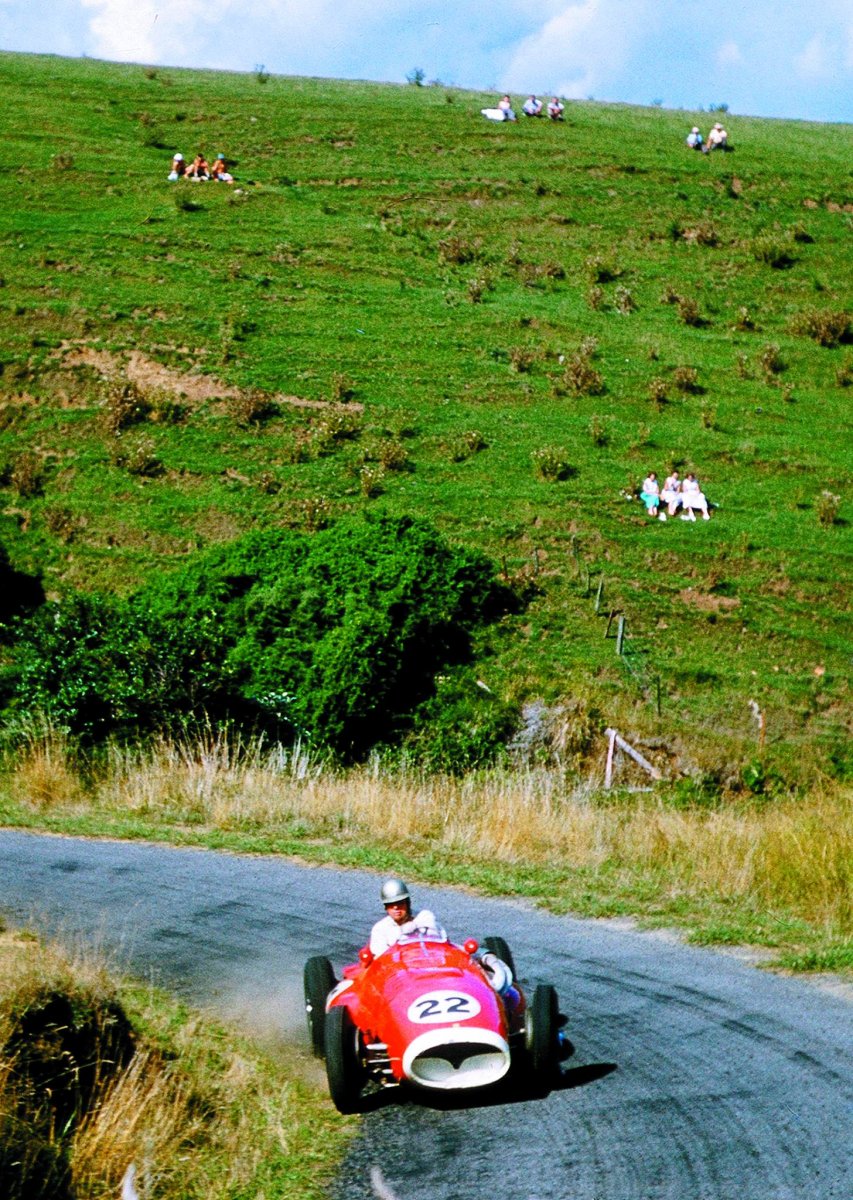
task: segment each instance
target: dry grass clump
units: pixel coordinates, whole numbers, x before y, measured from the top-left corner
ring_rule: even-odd
[[[792,323],[793,332],[811,338],[822,346],[831,348],[849,340],[851,336],[851,315],[845,311],[819,310],[815,309],[799,314]]]
[[[569,359],[562,376],[555,389],[558,394],[568,393],[577,396],[596,396],[604,394],[606,388],[603,376],[592,363],[597,350],[597,344],[594,339],[585,339],[579,348]]]
[[[69,956],[63,949],[18,935],[0,935],[0,1192],[6,1200],[100,1200],[117,1195],[130,1168],[141,1197],[234,1197],[291,1194],[282,1190],[300,1163],[299,1147],[309,1116],[296,1111],[290,1083],[256,1056],[251,1047],[151,990],[116,984],[98,960]]]
[[[79,767],[72,748],[64,735],[55,729],[35,729],[26,738],[15,756],[14,769],[8,776],[12,798],[18,802],[43,810],[62,805],[74,805],[82,798],[83,792]]]

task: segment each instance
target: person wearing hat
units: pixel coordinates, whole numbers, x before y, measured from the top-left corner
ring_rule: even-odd
[[[168,181],[175,181],[184,176],[186,169],[186,165],[184,160],[184,156],[180,153],[175,153],[172,161],[170,173],[168,176]]]
[[[687,146],[695,150],[701,150],[703,146],[703,137],[698,127],[694,126],[691,130],[686,139]]]
[[[228,172],[224,153],[218,153],[211,167],[211,178],[216,181],[230,183],[234,183],[234,176]]]
[[[721,123],[717,122],[710,131],[707,139],[706,150],[711,151],[717,149],[725,150],[728,148],[727,143],[727,132],[724,128]]]
[[[401,879],[393,878],[385,881],[380,890],[380,898],[387,915],[375,923],[371,931],[369,948],[374,958],[384,953],[405,937],[421,937],[427,940],[447,941],[446,931],[439,926],[435,915],[431,910],[423,909],[413,916],[409,889]],[[511,1005],[518,1004],[519,994],[515,987],[512,968],[492,951],[485,951],[479,955],[479,962],[491,986]]]
[[[388,879],[380,888],[380,898],[385,909],[386,916],[376,922],[371,931],[368,947],[375,958],[388,950],[404,936],[419,935],[436,940],[446,940],[447,934],[439,925],[434,913],[423,908],[413,917],[410,893],[405,883],[399,879]]]

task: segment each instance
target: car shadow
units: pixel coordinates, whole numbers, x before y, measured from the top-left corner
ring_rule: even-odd
[[[603,1062],[568,1068],[561,1068],[558,1075],[549,1086],[533,1086],[529,1081],[512,1078],[492,1087],[475,1093],[463,1092],[429,1093],[406,1087],[391,1087],[369,1092],[362,1097],[359,1107],[361,1113],[375,1112],[391,1106],[404,1105],[438,1111],[455,1111],[527,1102],[544,1099],[553,1092],[569,1090],[585,1086],[605,1077],[618,1069],[618,1063]]]

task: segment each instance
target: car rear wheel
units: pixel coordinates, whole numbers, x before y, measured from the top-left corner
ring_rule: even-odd
[[[517,979],[517,974],[512,953],[507,943],[502,937],[496,936],[488,936],[483,939],[482,945],[485,950],[495,954],[499,958],[509,967],[514,979]]]
[[[306,961],[304,972],[304,984],[305,1006],[309,1035],[313,1052],[318,1058],[324,1055],[324,1033],[326,1014],[325,1009],[326,999],[330,991],[335,987],[336,981],[331,963],[327,957],[315,956]]]
[[[537,1084],[547,1086],[555,1076],[559,1059],[559,1005],[556,989],[551,985],[541,984],[536,987],[531,1003],[526,1012],[525,1040],[531,1073]]]
[[[325,1017],[325,1053],[328,1084],[331,1098],[339,1112],[346,1114],[358,1111],[364,1077],[358,1053],[358,1032],[346,1006],[341,1005],[332,1008]]]

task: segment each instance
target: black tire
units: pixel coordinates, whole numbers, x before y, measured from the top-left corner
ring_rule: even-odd
[[[325,1051],[327,1078],[331,1099],[340,1113],[344,1114],[356,1113],[359,1109],[364,1076],[358,1053],[358,1032],[346,1007],[341,1005],[332,1008],[326,1016],[325,1027]]]
[[[495,954],[499,958],[510,968],[514,980],[517,979],[517,974],[513,956],[511,951],[507,943],[502,937],[496,936],[488,936],[483,939],[482,945],[485,950]]]
[[[531,1074],[537,1084],[547,1086],[556,1075],[559,1058],[559,1005],[556,990],[552,985],[540,984],[536,988],[526,1015],[526,1046]]]
[[[331,963],[327,957],[315,956],[306,961],[304,972],[304,985],[305,1005],[309,1036],[314,1055],[321,1058],[324,1053],[325,1005],[328,994],[334,988],[336,981]]]

